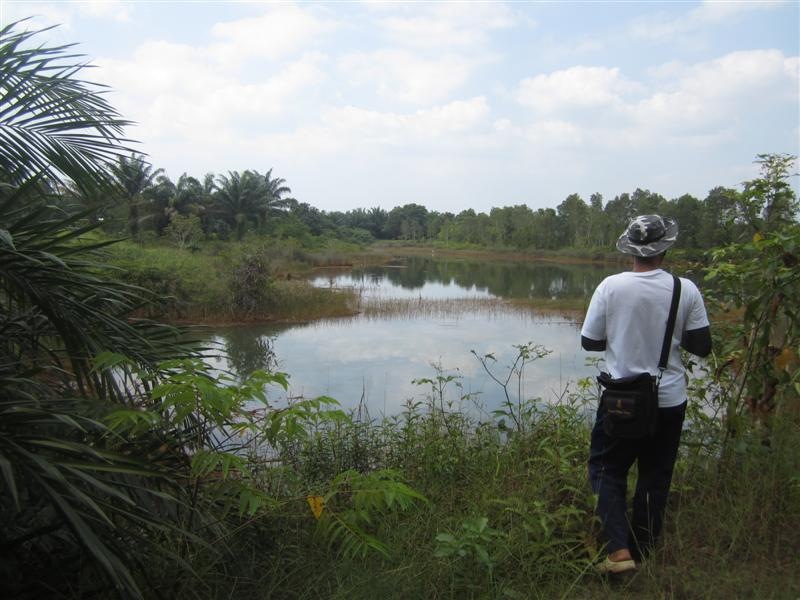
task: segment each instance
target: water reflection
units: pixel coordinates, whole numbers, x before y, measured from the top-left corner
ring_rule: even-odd
[[[468,295],[480,295],[504,298],[530,298],[553,299],[588,298],[596,286],[610,272],[606,267],[590,265],[559,265],[539,263],[484,262],[456,259],[435,259],[424,257],[413,257],[391,267],[379,266],[354,268],[351,272],[318,277],[313,280],[314,284],[323,286],[348,285],[367,288],[389,285],[393,289],[404,291],[397,296],[406,296],[425,291],[424,297],[442,297],[447,291],[450,298]]]
[[[585,365],[586,354],[579,348],[579,330],[576,324],[561,319],[524,316],[518,313],[501,314],[463,313],[454,318],[424,317],[401,319],[355,319],[323,321],[299,327],[277,328],[269,326],[219,330],[216,339],[241,354],[245,349],[230,340],[243,340],[248,336],[261,341],[268,340],[275,359],[275,368],[290,374],[289,396],[331,395],[349,409],[365,404],[372,415],[399,413],[406,400],[423,400],[429,387],[414,384],[413,380],[436,376],[435,364],[447,374],[456,376],[462,387],[461,392],[451,385],[449,400],[457,400],[461,394],[471,394],[486,411],[498,408],[504,397],[501,388],[490,379],[471,350],[482,356],[491,353],[497,360],[494,367],[502,380],[517,354],[512,345],[533,342],[551,349],[553,353],[528,367],[521,383],[523,397],[552,399],[562,393],[568,381],[593,373],[593,368]],[[245,348],[252,348],[257,344],[247,343]]]
[[[250,328],[239,327],[227,329],[221,340],[224,346],[228,369],[239,376],[245,376],[257,370],[275,371],[278,364],[273,347],[275,335],[258,335]]]
[[[475,402],[488,412],[499,407],[504,399],[503,390],[487,375],[471,350],[482,356],[491,353],[496,357],[496,373],[502,380],[517,354],[514,345],[532,343],[545,346],[553,353],[528,366],[520,386],[523,397],[550,400],[563,394],[567,383],[595,373],[597,368],[586,365],[587,354],[580,349],[578,324],[564,317],[538,317],[525,310],[478,310],[485,298],[587,298],[608,270],[595,267],[521,263],[489,263],[465,260],[433,260],[429,258],[414,258],[385,267],[365,267],[314,278],[315,286],[354,286],[364,295],[393,299],[447,300],[442,306],[457,306],[460,310],[411,311],[399,315],[373,315],[296,325],[264,325],[214,330],[212,342],[223,346],[229,358],[215,358],[215,366],[242,375],[257,369],[280,370],[290,374],[290,390],[271,390],[272,398],[327,395],[338,399],[346,408],[365,406],[372,415],[400,413],[406,401],[423,401],[431,386],[414,384],[415,380],[435,377],[437,364],[444,374],[455,376],[462,389],[451,383],[447,399],[457,401],[463,394],[471,397],[467,409],[475,409]]]

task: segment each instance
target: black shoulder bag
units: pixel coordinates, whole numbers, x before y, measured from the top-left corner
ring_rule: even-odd
[[[670,309],[659,364],[659,374],[655,376],[645,372],[614,380],[607,372],[603,372],[596,378],[602,389],[600,400],[602,406],[605,410],[604,431],[608,436],[624,438],[641,438],[651,436],[656,432],[658,412],[658,394],[661,378],[667,366],[672,336],[674,329],[681,288],[680,279],[673,275],[674,284]]]

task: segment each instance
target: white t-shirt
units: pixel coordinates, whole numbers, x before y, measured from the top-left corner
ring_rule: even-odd
[[[670,307],[673,284],[672,276],[661,269],[644,272],[625,272],[608,277],[599,284],[592,297],[580,335],[593,340],[606,340],[605,362],[607,370],[614,379],[646,371],[656,375]],[[659,407],[678,406],[686,400],[686,385],[684,369],[680,357],[680,342],[684,332],[710,326],[701,294],[695,284],[687,279],[681,278],[681,292],[667,368],[664,372],[659,389]]]

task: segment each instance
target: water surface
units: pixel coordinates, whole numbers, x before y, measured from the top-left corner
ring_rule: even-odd
[[[446,398],[458,404],[460,396],[469,395],[462,408],[490,411],[501,406],[505,398],[503,388],[492,380],[472,351],[481,357],[490,354],[497,360],[486,360],[497,378],[505,381],[518,351],[512,346],[531,343],[547,347],[552,353],[526,366],[517,385],[516,374],[509,379],[509,391],[515,400],[519,391],[523,397],[550,400],[563,395],[569,382],[595,373],[597,368],[585,365],[588,354],[580,349],[579,324],[567,317],[514,309],[458,310],[459,300],[528,298],[548,300],[588,298],[596,285],[609,271],[603,268],[529,263],[484,263],[471,261],[412,258],[388,266],[359,268],[314,276],[312,285],[356,288],[366,301],[378,298],[420,301],[417,314],[359,316],[300,325],[272,325],[216,329],[213,338],[225,348],[230,359],[214,359],[215,365],[242,374],[261,367],[282,370],[290,375],[289,397],[326,395],[336,398],[346,408],[364,407],[374,416],[399,413],[406,402],[426,401],[431,385],[413,382],[439,374],[456,378],[448,386]],[[425,311],[425,300],[451,300],[452,311]]]

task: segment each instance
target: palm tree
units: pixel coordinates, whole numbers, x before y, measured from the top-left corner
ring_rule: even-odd
[[[157,516],[168,472],[112,450],[117,442],[100,420],[103,414],[133,400],[132,370],[116,359],[97,360],[98,355],[129,357],[144,376],[158,361],[175,353],[174,330],[131,318],[132,309],[141,304],[146,291],[101,277],[108,268],[97,253],[109,242],[88,242],[83,236],[93,228],[91,208],[76,212],[66,205],[58,206],[57,192],[71,188],[95,199],[115,187],[115,165],[135,166],[122,132],[126,123],[103,98],[101,87],[77,78],[84,66],[68,51],[71,46],[49,47],[28,44],[35,32],[16,32],[16,23],[0,29],[0,542],[10,579],[0,582],[0,595],[34,595],[50,586],[65,589],[79,579],[105,580],[121,595],[141,597],[133,572],[140,559],[171,526]],[[59,568],[31,572],[51,551],[59,547]]]
[[[116,163],[109,165],[110,172],[113,174],[120,198],[128,205],[128,213],[127,228],[132,237],[138,237],[143,218],[142,210],[151,198],[146,197],[152,190],[163,173],[163,169],[153,170],[152,166],[141,155],[133,154],[129,156],[120,156]]]
[[[229,171],[228,175],[218,175],[216,182],[215,203],[217,212],[236,233],[237,240],[242,240],[246,231],[248,222],[258,223],[262,217],[263,211],[263,182],[255,171],[246,170],[242,173],[235,171]]]
[[[179,214],[186,216],[193,212],[197,212],[198,208],[202,205],[204,193],[204,189],[199,180],[184,173],[179,178],[175,186],[175,192],[169,207]]]
[[[296,201],[293,197],[283,197],[291,193],[291,189],[285,185],[285,178],[272,178],[272,169],[269,169],[264,176],[264,181],[265,187],[264,191],[265,195],[264,202],[265,217],[275,211],[283,211]]]

